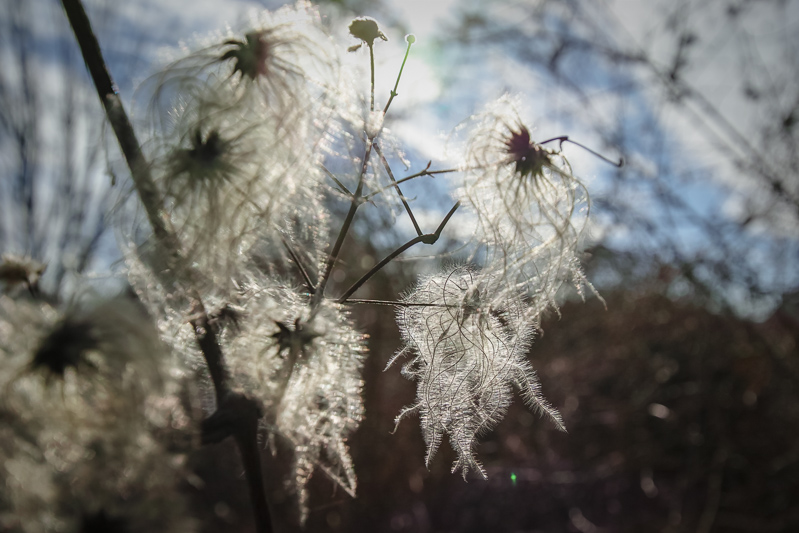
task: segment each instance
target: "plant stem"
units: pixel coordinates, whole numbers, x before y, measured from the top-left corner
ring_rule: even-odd
[[[392,184],[396,190],[409,216],[418,236],[423,234],[417,222],[407,201],[394,177],[393,173],[387,160],[377,144],[374,144],[375,151],[380,157],[384,167],[386,170],[392,182]]]
[[[368,44],[370,55],[371,86],[370,95],[370,112],[374,111],[375,85],[375,74],[374,53],[373,44]]]
[[[453,305],[430,303],[417,303],[397,301],[385,300],[359,299],[348,299],[344,302],[340,302],[341,304],[354,305],[368,304],[375,305],[379,305],[399,307],[431,307],[454,308],[459,306]]]
[[[401,65],[395,85],[391,92],[390,97],[383,110],[383,114],[386,114],[394,98],[398,95],[397,91],[401,76],[406,62],[408,58],[412,43],[409,39],[407,42],[407,46],[403,61]]]
[[[267,533],[273,531],[270,511],[266,495],[260,457],[260,449],[258,443],[258,420],[250,417],[248,426],[234,435],[245,470],[251,502],[255,519],[256,531]]]
[[[423,243],[431,245],[435,243],[439,238],[441,233],[449,220],[461,204],[457,202],[444,218],[434,233],[428,234],[420,235],[410,240],[392,252],[372,268],[351,286],[337,301],[339,303],[345,303],[352,294],[373,276],[399,255],[416,244]]]
[[[325,288],[337,259],[344,241],[348,233],[358,208],[364,201],[362,195],[365,177],[368,167],[368,163],[373,146],[372,140],[369,140],[367,146],[364,157],[357,187],[355,192],[352,197],[350,208],[343,223],[335,243],[326,261],[325,268],[319,281],[312,302],[312,307],[316,308],[319,304],[324,296]]]
[[[463,169],[444,169],[442,170],[434,170],[432,171],[426,170],[407,176],[396,181],[396,184],[401,184],[416,178],[426,176],[433,176],[437,174],[451,173],[459,171]],[[366,195],[365,200],[368,201],[375,196],[391,188],[394,188],[394,182],[392,184]]]
[[[610,164],[619,168],[623,167],[624,163],[624,159],[622,158],[617,162],[614,161],[604,156],[580,143],[572,140],[567,136],[561,136],[548,139],[537,144],[541,145],[556,141],[559,141],[559,149],[562,149],[563,142],[569,142],[583,149],[602,160]]]
[[[298,269],[307,287],[308,291],[313,295],[316,289],[301,261],[299,257],[291,246],[291,245],[285,237],[281,235],[281,241]]]

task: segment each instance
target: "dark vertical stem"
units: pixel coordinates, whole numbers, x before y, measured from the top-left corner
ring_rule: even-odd
[[[194,278],[194,271],[187,266],[181,255],[179,242],[166,223],[161,213],[161,199],[145,158],[104,61],[101,50],[86,13],[80,0],[62,0],[62,5],[72,27],[86,64],[131,173],[135,186],[161,250],[165,254],[180,280],[189,283],[189,293],[193,292],[190,281]],[[270,514],[265,492],[257,439],[257,427],[261,414],[254,401],[230,391],[223,355],[213,325],[209,324],[208,315],[199,295],[193,294],[196,301],[196,318],[192,321],[195,331],[195,337],[202,352],[214,385],[217,403],[217,412],[206,420],[211,428],[220,430],[222,436],[231,435],[235,438],[246,473],[258,533],[270,533],[272,529]]]
[[[324,292],[326,285],[339,254],[344,241],[348,233],[358,208],[363,201],[362,195],[365,177],[368,167],[369,160],[373,146],[372,142],[370,139],[364,157],[357,187],[352,199],[350,207],[333,248],[329,255],[323,272],[315,292],[313,301],[315,308],[320,303],[324,296]]]
[[[201,309],[197,314],[202,318],[192,321],[192,325],[195,331],[195,337],[204,356],[214,388],[218,407],[230,391],[227,384],[228,374],[223,361],[223,355],[214,328],[209,323],[205,310]]]
[[[243,428],[234,436],[244,465],[255,521],[256,531],[262,533],[273,531],[271,515],[265,490],[260,457],[260,450],[258,446],[258,433],[257,419],[250,418],[247,429]]]
[[[124,110],[115,85],[107,69],[97,40],[87,15],[80,0],[62,0],[63,6],[79,45],[85,62],[105,110],[111,126],[117,138],[123,155],[131,171],[131,174],[155,235],[165,246],[166,250],[173,252],[178,250],[176,241],[167,228],[160,212],[161,201],[133,128]]]

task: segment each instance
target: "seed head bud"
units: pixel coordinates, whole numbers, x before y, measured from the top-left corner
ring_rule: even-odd
[[[375,39],[379,38],[386,42],[388,39],[379,28],[377,21],[370,17],[358,17],[352,21],[349,27],[350,34],[364,42],[367,46],[372,47],[374,44]]]

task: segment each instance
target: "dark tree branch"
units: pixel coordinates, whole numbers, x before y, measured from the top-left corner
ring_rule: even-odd
[[[176,269],[179,279],[190,282],[194,277],[194,272],[181,257],[179,241],[166,223],[161,212],[161,199],[134,131],[103,59],[101,50],[86,13],[80,0],[62,0],[62,4],[76,37],[86,64],[131,173],[134,183],[162,252],[167,255],[171,267]],[[195,318],[191,321],[196,339],[205,359],[215,390],[218,410],[204,423],[204,441],[209,442],[234,436],[245,468],[258,533],[272,532],[271,518],[265,493],[257,440],[257,426],[262,414],[254,401],[230,390],[222,350],[201,298],[195,294]]]

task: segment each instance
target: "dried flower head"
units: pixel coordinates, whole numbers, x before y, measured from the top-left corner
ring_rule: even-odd
[[[515,172],[519,177],[519,184],[523,183],[524,179],[529,178],[534,180],[540,177],[543,177],[544,169],[553,165],[553,157],[556,153],[536,143],[531,140],[529,131],[526,126],[519,124],[517,129],[510,129],[508,136],[505,141],[506,151],[515,163]]]
[[[473,117],[466,147],[464,185],[459,192],[460,201],[475,213],[478,221],[476,239],[485,253],[483,262],[491,272],[527,293],[531,300],[531,312],[536,320],[546,308],[557,308],[556,296],[563,283],[572,283],[582,295],[584,285],[593,290],[583,275],[578,258],[589,210],[589,201],[585,187],[572,173],[570,165],[563,155],[532,140],[530,130],[521,119],[513,99],[506,96],[491,105],[484,112]]]
[[[414,358],[403,366],[403,375],[418,382],[416,403],[404,409],[397,418],[397,422],[412,413],[419,413],[427,451],[426,464],[431,461],[446,434],[458,457],[451,470],[461,470],[465,479],[470,470],[478,471],[485,477],[485,471],[473,455],[478,436],[494,427],[503,417],[511,400],[512,387],[518,389],[529,406],[550,418],[559,429],[564,429],[560,415],[542,396],[538,379],[526,357],[536,329],[528,322],[526,305],[520,294],[505,288],[500,280],[466,267],[456,266],[422,279],[403,300],[406,305],[398,306],[398,319],[405,346],[389,363],[409,352]]]
[[[4,285],[6,289],[12,289],[18,285],[23,285],[31,291],[35,291],[40,277],[42,276],[46,269],[46,265],[38,262],[32,259],[9,254],[4,254],[0,260],[0,282]]]
[[[365,44],[370,48],[374,46],[374,41],[379,38],[384,41],[388,41],[388,39],[379,28],[377,21],[370,17],[358,17],[353,20],[349,26],[349,33],[354,37],[362,41],[362,43],[349,48],[349,51],[354,51],[360,48],[361,44]]]
[[[363,417],[360,371],[366,349],[364,335],[356,331],[344,309],[338,305],[325,300],[313,311],[310,294],[276,284],[266,288],[251,287],[249,299],[241,304],[247,309],[246,317],[241,322],[241,330],[230,339],[227,357],[233,381],[247,393],[260,400],[266,413],[265,427],[274,438],[287,440],[295,451],[291,484],[297,496],[302,521],[307,517],[308,507],[307,483],[314,470],[319,469],[354,498],[356,486],[355,473],[346,442]]]

